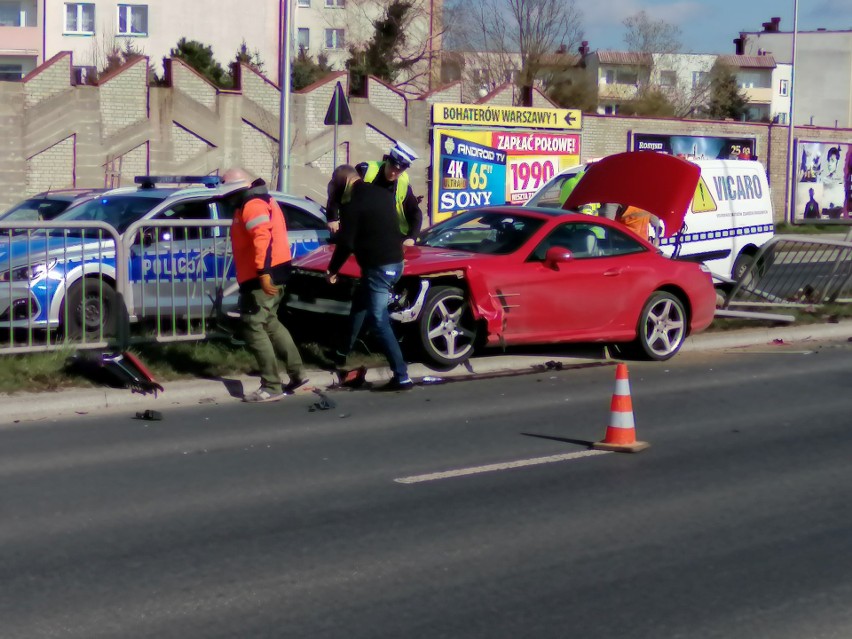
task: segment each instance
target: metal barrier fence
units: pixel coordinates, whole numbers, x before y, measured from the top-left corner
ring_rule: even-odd
[[[111,334],[119,335],[121,331],[121,264],[125,262],[121,241],[116,229],[102,222],[0,222],[0,353],[21,353],[57,349],[70,340],[84,347],[106,347]],[[105,308],[111,320],[105,323],[97,320],[104,314]]]
[[[734,285],[725,301],[724,308],[739,307],[784,307],[791,308],[852,300],[852,241],[843,241],[827,239],[777,236],[761,248],[750,267]]]
[[[229,221],[205,220],[141,220],[122,233],[103,222],[0,222],[0,354],[53,350],[69,346],[84,348],[126,347],[133,342],[201,340],[213,336],[222,325],[226,310],[236,306],[237,300]],[[844,241],[778,236],[761,248],[750,268],[734,283],[723,308],[797,307],[852,299],[852,231]]]
[[[126,279],[123,285],[130,321],[144,325],[134,335],[133,340],[180,341],[205,339],[211,335],[211,329],[220,322],[222,309],[236,305],[236,294],[224,298],[225,289],[234,289],[235,277],[230,237],[230,222],[210,220],[143,220],[130,226],[122,237],[127,260]]]
[[[134,223],[123,234],[103,222],[0,222],[0,354],[46,351],[68,347],[87,348],[126,347],[130,342],[192,340],[208,338],[222,308],[236,303],[236,295],[223,299],[224,290],[236,291],[228,221],[202,220],[148,220]]]

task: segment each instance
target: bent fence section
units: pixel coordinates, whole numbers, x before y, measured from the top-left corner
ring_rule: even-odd
[[[122,348],[139,341],[199,340],[208,337],[222,309],[236,302],[236,296],[223,300],[223,291],[235,289],[229,222],[210,220],[150,220],[137,222],[122,233],[102,222],[0,222],[0,354],[24,353],[72,348]]]
[[[755,256],[752,264],[736,282],[725,300],[724,308],[741,307],[769,307],[792,308],[831,303],[852,301],[852,242],[827,239],[777,236],[765,244]]]

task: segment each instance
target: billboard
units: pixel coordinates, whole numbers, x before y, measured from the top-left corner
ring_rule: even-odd
[[[543,185],[561,170],[579,164],[580,138],[579,134],[529,131],[512,131],[483,128],[437,128],[433,128],[432,223],[441,221],[461,211],[493,205],[509,204],[522,205]]]
[[[824,220],[850,219],[852,211],[852,145],[847,143],[802,141],[797,139],[794,152],[796,175],[795,191],[793,195],[793,220],[809,222]]]
[[[757,159],[756,148],[756,140],[752,138],[733,138],[710,136],[698,136],[634,133],[632,137],[632,143],[628,138],[628,150],[639,151],[656,151],[678,156],[684,156],[696,159],[737,159],[750,160]]]

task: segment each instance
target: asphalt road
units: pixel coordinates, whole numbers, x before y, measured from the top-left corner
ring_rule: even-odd
[[[767,346],[731,353],[683,354],[666,364],[630,364],[630,377],[638,436],[652,447],[637,455],[603,453],[499,470],[488,465],[578,454],[604,435],[615,376],[612,365],[424,387],[405,394],[333,392],[334,410],[308,411],[316,396],[297,396],[269,405],[211,404],[165,412],[163,422],[137,421],[124,414],[30,423],[0,428],[0,637],[8,638],[416,638],[847,639],[852,633],[852,510],[851,345]]]

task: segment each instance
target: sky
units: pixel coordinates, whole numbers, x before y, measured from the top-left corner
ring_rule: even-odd
[[[781,17],[780,29],[791,33],[793,26],[794,0],[578,0],[577,5],[583,13],[585,38],[592,50],[601,49],[625,50],[623,20],[644,9],[654,21],[662,19],[681,28],[682,52],[734,54],[733,40],[742,31],[761,31],[762,23],[774,16]],[[852,30],[852,0],[800,0],[798,4],[798,30],[803,31],[824,27],[830,30]]]

